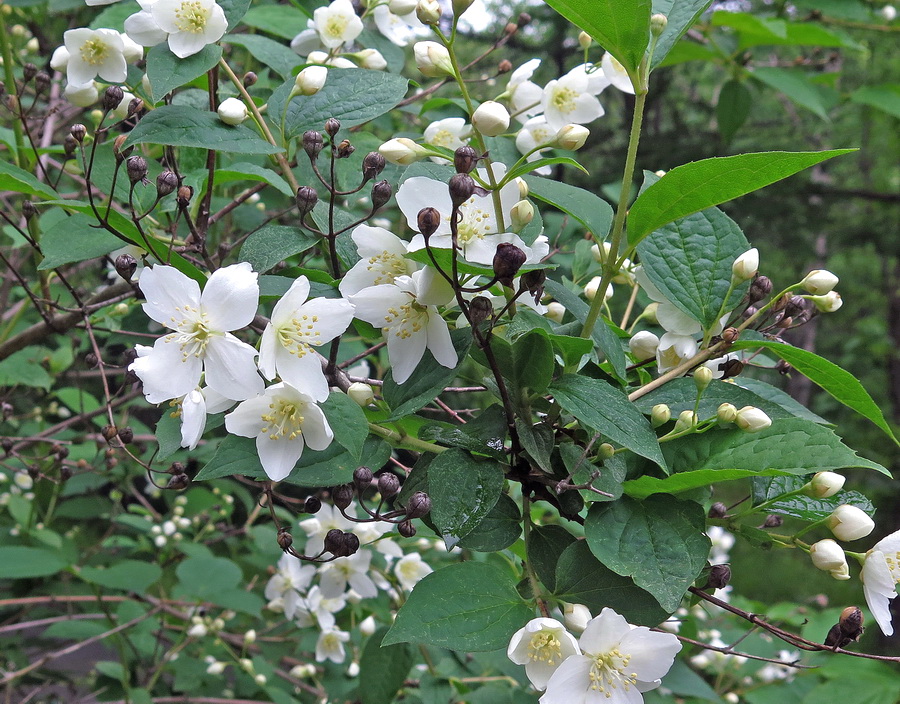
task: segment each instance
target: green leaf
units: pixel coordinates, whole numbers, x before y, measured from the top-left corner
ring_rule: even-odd
[[[175,416],[165,408],[156,426],[156,436],[159,447],[159,451],[156,457],[159,460],[164,460],[170,457],[180,449],[182,437],[181,432],[181,419]]]
[[[240,162],[215,170],[215,184],[222,184],[237,181],[243,181],[247,180],[268,183],[284,195],[293,198],[294,194],[288,183],[274,171],[250,163]]]
[[[599,561],[619,575],[631,577],[637,586],[651,593],[665,610],[672,612],[677,609],[685,593],[696,577],[706,565],[710,547],[709,539],[704,535],[705,513],[700,505],[692,502],[683,502],[657,496],[652,496],[640,502],[627,497],[611,503],[596,503],[591,506],[585,522],[585,536],[591,551]]]
[[[4,160],[0,160],[0,190],[35,195],[47,200],[53,200],[60,196],[49,186],[41,182],[32,174]]]
[[[433,267],[436,261],[438,267],[449,275],[452,271],[452,253],[451,249],[431,248],[431,255],[425,248],[405,254],[405,258]],[[493,277],[493,267],[469,262],[458,256],[457,261],[457,271],[462,274],[470,274]],[[522,265],[518,272],[518,276],[528,271],[554,269],[555,265],[544,263]]]
[[[515,423],[516,429],[523,448],[539,467],[549,474],[553,472],[550,459],[554,448],[554,434],[552,428],[543,422],[535,424],[517,417]]]
[[[599,431],[605,437],[656,463],[665,470],[667,465],[656,436],[649,422],[621,391],[601,380],[567,374],[551,385],[550,392],[564,409],[590,428]]]
[[[234,29],[247,12],[251,4],[251,0],[217,0],[219,5],[223,10],[228,23],[227,27],[227,31]]]
[[[145,115],[130,133],[123,147],[146,143],[173,146],[191,147],[245,154],[274,154],[284,150],[268,143],[249,128],[243,125],[231,126],[221,121],[215,113],[177,105],[164,105]]]
[[[294,79],[290,78],[272,94],[269,104],[269,114],[275,116],[285,115],[284,127],[284,139],[292,139],[311,129],[321,130],[326,120],[331,117],[337,118],[344,129],[362,124],[391,110],[403,99],[407,90],[407,80],[397,75],[374,70],[329,68],[325,86],[313,96],[299,96],[290,100],[285,114],[284,107],[290,93],[294,86]]]
[[[652,7],[652,14],[664,14],[667,19],[667,24],[665,29],[658,39],[651,62],[651,69],[656,68],[666,57],[671,49],[691,26],[695,23],[711,4],[713,0],[653,0]]]
[[[71,263],[82,261],[104,255],[123,247],[126,243],[99,226],[93,217],[79,214],[75,214],[60,221],[43,234],[41,241],[41,247],[44,257],[37,269],[43,271],[52,269]]]
[[[724,143],[729,143],[742,125],[746,122],[753,104],[753,97],[744,82],[732,79],[723,84],[720,90],[716,108],[717,121],[719,132]]]
[[[864,86],[853,92],[850,96],[851,102],[859,104],[872,106],[885,112],[895,117],[900,118],[900,85],[896,84],[884,84],[875,86]]]
[[[318,244],[319,238],[309,235],[300,228],[278,225],[266,225],[250,235],[241,247],[239,259],[250,263],[254,271],[261,272],[269,271],[277,264],[291,256],[305,251]]]
[[[79,576],[87,581],[106,588],[143,593],[162,576],[162,570],[156,563],[133,560],[123,560],[106,568],[90,567],[82,567],[78,572]]]
[[[464,537],[474,530],[496,505],[503,487],[504,475],[502,468],[495,460],[477,460],[464,450],[453,448],[439,454],[428,466],[428,479],[429,495],[432,501],[431,518],[438,527],[448,549],[452,548]]]
[[[762,476],[783,476],[781,470],[765,470],[759,471],[739,469],[701,469],[692,471],[683,471],[661,479],[647,475],[623,483],[624,492],[629,496],[636,499],[642,499],[655,494],[670,494],[674,495],[723,482]]]
[[[525,180],[529,187],[530,196],[554,206],[574,218],[590,231],[598,242],[604,240],[609,233],[614,216],[612,207],[604,200],[589,191],[561,182],[535,176],[526,176]]]
[[[395,383],[391,371],[386,375],[382,389],[383,396],[392,411],[389,421],[398,420],[417,411],[440,394],[445,386],[456,377],[458,368],[464,363],[472,340],[472,332],[468,327],[451,331],[451,338],[458,355],[459,362],[456,368],[450,369],[439,364],[428,351],[410,378],[401,385]]]
[[[532,391],[539,394],[544,393],[552,380],[554,368],[554,357],[552,345],[546,332],[538,329],[521,336],[512,346],[512,354],[514,363],[516,387],[520,389],[528,388]]]
[[[480,523],[463,538],[458,544],[460,548],[485,552],[494,552],[506,549],[518,539],[521,533],[521,512],[517,504],[506,494],[501,493],[496,504]]]
[[[802,488],[806,482],[806,477],[786,476],[769,478],[759,477],[752,480],[753,505],[757,505],[765,501],[776,499],[765,507],[766,512],[792,516],[809,522],[822,520],[828,516],[840,505],[849,504],[859,508],[870,516],[874,516],[875,508],[867,497],[855,491],[842,491],[830,497],[822,499],[799,494],[777,500],[779,496]]]
[[[40,388],[49,391],[54,381],[42,364],[46,351],[42,348],[28,347],[12,354],[0,362],[0,386],[9,388],[13,388],[19,385]]]
[[[887,475],[888,471],[876,463],[860,457],[843,443],[830,429],[807,420],[792,418],[776,421],[762,432],[749,434],[735,428],[711,430],[701,434],[692,434],[663,444],[663,450],[673,474],[704,469],[719,470],[743,469],[762,474],[777,471],[787,474],[804,475],[827,470],[831,471],[849,468],[873,469]]]
[[[284,44],[260,35],[244,34],[229,34],[224,37],[222,41],[246,48],[262,65],[267,66],[284,78],[293,78],[292,72],[295,67],[305,62],[304,60]]]
[[[382,642],[383,646],[404,642],[419,643],[461,651],[488,651],[506,647],[512,634],[533,616],[531,608],[524,603],[516,590],[516,579],[511,571],[491,564],[468,561],[448,566],[428,575],[415,586],[407,601],[400,609],[393,625]]]
[[[605,607],[610,607],[626,618],[628,622],[637,625],[656,626],[667,618],[672,611],[665,611],[651,594],[637,586],[632,579],[617,574],[605,566],[594,557],[586,541],[577,541],[565,549],[559,557],[556,569],[556,588],[553,595],[562,601],[584,604],[594,613],[598,613]]]
[[[520,166],[511,170],[504,178],[509,181],[517,177],[523,176],[545,166],[552,166],[562,164],[576,168],[588,176],[589,174],[588,170],[578,162],[571,158],[567,157],[546,157],[521,164]]]
[[[52,575],[65,568],[69,564],[59,554],[46,549],[18,546],[0,546],[0,579],[19,579],[41,577]]]
[[[832,425],[829,421],[814,413],[794,399],[784,391],[764,381],[741,376],[735,380],[735,384],[750,391],[759,397],[786,410],[790,415],[826,425]],[[764,406],[754,403],[748,405],[756,405],[766,411]],[[775,415],[769,414],[773,419]]]
[[[225,592],[238,586],[242,577],[240,568],[229,559],[217,557],[189,557],[177,566],[176,571],[182,592],[201,599],[212,596],[219,592]]]
[[[627,223],[629,244],[635,245],[651,232],[670,222],[757,190],[830,158],[856,151],[850,148],[817,152],[776,152],[754,153],[712,158],[690,163],[674,168],[640,194],[630,209]]]
[[[734,350],[757,348],[763,348],[775,353],[795,369],[819,386],[840,402],[873,422],[898,444],[900,443],[885,418],[880,408],[866,391],[862,385],[853,375],[831,362],[809,351],[782,343],[770,341],[748,341],[737,341],[733,346]]]
[[[461,426],[451,426],[444,424],[424,425],[417,434],[420,439],[451,447],[459,447],[475,453],[491,456],[500,460],[504,459],[504,444],[507,432],[505,413],[499,404],[493,404],[486,409],[476,418]]]
[[[729,291],[732,274],[732,264],[738,256],[751,248],[737,224],[716,207],[675,220],[656,230],[640,242],[637,248],[645,273],[669,301],[708,330],[717,323],[721,315],[739,303],[749,286],[749,281],[737,286],[723,310],[723,302]]]
[[[614,56],[632,74],[636,73],[648,45],[651,8],[650,0],[547,0],[547,4],[589,35]]]
[[[805,72],[795,69],[787,69],[775,67],[756,67],[752,73],[753,78],[770,87],[780,92],[794,103],[809,110],[824,120],[828,120],[828,112],[834,105],[836,101],[828,99],[822,88],[814,84],[807,79]]]
[[[214,44],[207,45],[199,52],[183,59],[179,58],[169,50],[168,45],[164,42],[149,49],[146,58],[146,65],[147,77],[150,82],[152,98],[155,103],[160,102],[165,95],[201,76],[217,65],[222,53],[222,48]]]
[[[407,675],[415,660],[415,650],[407,642],[382,647],[382,642],[388,628],[382,628],[370,637],[365,646],[359,662],[360,667],[359,680],[359,693],[363,704],[390,704],[399,690],[403,685]]]
[[[556,592],[556,577],[557,565],[562,554],[570,545],[576,542],[576,538],[563,527],[558,525],[549,525],[545,526],[536,526],[532,528],[527,545],[527,558],[542,584],[552,592]]]
[[[335,432],[335,441],[347,450],[353,457],[360,458],[368,433],[368,424],[365,414],[360,406],[343,392],[332,392],[327,399],[321,406],[329,424]]]
[[[241,20],[243,24],[269,33],[287,40],[291,40],[298,34],[307,28],[307,21],[312,17],[304,8],[287,5],[262,5],[264,6],[251,7]]]

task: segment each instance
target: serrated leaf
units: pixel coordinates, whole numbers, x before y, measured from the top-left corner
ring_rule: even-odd
[[[684,34],[700,17],[711,4],[713,0],[652,0],[652,14],[663,14],[667,19],[666,27],[658,39],[650,65],[652,69],[657,67],[666,57],[672,48]]]
[[[10,191],[38,196],[44,199],[51,200],[58,198],[58,194],[49,186],[41,182],[32,174],[5,160],[0,160],[0,191]]]
[[[270,270],[277,264],[289,257],[307,250],[319,243],[319,238],[308,234],[300,228],[278,225],[266,225],[249,236],[243,244],[240,251],[239,259],[250,263],[254,271],[263,273]]]
[[[496,504],[474,529],[469,532],[458,544],[460,548],[485,552],[493,552],[503,550],[513,544],[519,537],[521,533],[521,512],[515,502],[505,494],[501,493]]]
[[[788,412],[791,416],[801,418],[825,425],[834,425],[826,419],[814,413],[797,401],[784,391],[764,381],[742,376],[734,379],[735,385],[748,390],[767,402],[766,408],[774,404]],[[747,405],[756,405],[765,411],[765,407],[755,403]],[[773,419],[776,415],[769,414]],[[777,415],[777,410],[772,411]]]
[[[41,577],[52,575],[64,569],[68,564],[59,553],[44,549],[21,546],[0,546],[0,579],[19,579]]]
[[[732,79],[722,85],[716,105],[716,113],[718,129],[723,142],[727,144],[746,121],[750,113],[753,102],[752,96],[744,82]]]
[[[806,477],[786,476],[769,478],[759,477],[752,480],[752,495],[754,505],[767,501],[773,501],[766,506],[766,513],[775,513],[795,517],[810,522],[822,520],[832,513],[838,506],[845,504],[852,505],[862,510],[870,516],[874,516],[875,508],[867,497],[855,491],[842,491],[828,498],[815,498],[800,493],[781,499],[776,498],[799,489],[806,483]]]
[[[670,222],[757,190],[828,159],[855,151],[851,148],[816,152],[773,152],[742,154],[728,157],[717,157],[693,162],[674,168],[640,194],[630,209],[627,222],[629,244],[635,246],[648,234]]]
[[[246,48],[254,58],[258,60],[262,65],[267,66],[284,78],[290,77],[293,81],[292,71],[295,67],[305,62],[304,60],[284,44],[260,35],[244,34],[228,34],[221,41]]]
[[[531,531],[527,545],[527,558],[542,584],[551,592],[556,592],[556,570],[560,557],[569,546],[575,542],[576,538],[563,527],[558,525],[548,525],[546,526],[534,526]]]
[[[585,522],[585,536],[591,551],[600,562],[618,574],[632,578],[637,586],[649,592],[665,610],[672,612],[677,609],[686,591],[700,572],[707,564],[710,542],[703,532],[705,528],[705,514],[701,505],[691,502],[674,501],[670,498],[652,496],[640,502],[627,497],[611,503],[592,504]]]
[[[146,58],[146,66],[147,76],[150,83],[152,98],[155,103],[160,102],[164,96],[175,89],[188,83],[201,76],[218,64],[222,54],[222,48],[215,44],[207,45],[197,53],[182,59],[173,54],[165,42],[149,49]]]
[[[525,180],[529,187],[530,196],[554,206],[571,216],[587,228],[598,242],[604,240],[609,233],[613,219],[613,210],[609,203],[589,191],[561,182],[535,176],[526,176]]]
[[[44,233],[41,239],[41,247],[44,257],[37,269],[43,271],[48,270],[71,263],[82,261],[104,255],[122,247],[126,244],[120,239],[99,226],[94,218],[85,215],[75,214],[60,221]]]
[[[428,575],[415,586],[407,601],[400,609],[393,625],[382,642],[383,646],[404,642],[419,643],[461,651],[487,651],[506,647],[512,634],[533,616],[532,609],[524,603],[516,590],[516,581],[511,571],[491,564],[470,561],[448,566]]]
[[[363,704],[390,704],[399,690],[403,685],[407,675],[415,659],[415,652],[411,645],[404,643],[386,646],[381,645],[388,628],[382,628],[370,637],[365,646],[359,662],[359,692]]]
[[[346,394],[341,392],[332,392],[327,399],[321,406],[329,424],[335,433],[335,441],[343,447],[355,458],[360,458],[365,441],[368,436],[368,423],[362,408]]]
[[[112,564],[108,568],[89,567],[82,567],[78,572],[79,576],[87,581],[109,589],[115,589],[143,593],[162,576],[162,570],[156,563],[133,560],[126,560]]]
[[[575,375],[565,375],[550,386],[550,392],[565,411],[572,414],[581,422],[590,428],[599,431],[603,436],[656,463],[665,471],[667,466],[657,438],[649,422],[623,393],[604,381]]]
[[[592,553],[586,541],[578,541],[571,545],[560,555],[556,569],[556,588],[553,594],[561,601],[584,604],[594,613],[598,613],[605,607],[610,607],[626,618],[628,622],[637,625],[655,626],[667,619],[671,611],[665,611],[651,594],[637,586],[631,578],[617,574],[602,564]]]
[[[227,125],[219,119],[216,113],[178,105],[165,105],[153,110],[143,117],[129,135],[122,148],[144,143],[173,146],[191,147],[243,154],[273,154],[283,151],[280,147],[272,146],[245,125]]]
[[[453,448],[439,454],[428,466],[428,479],[429,495],[432,501],[431,518],[438,527],[448,549],[454,546],[480,524],[497,503],[503,487],[504,475],[502,468],[496,461],[476,459],[464,450]]]

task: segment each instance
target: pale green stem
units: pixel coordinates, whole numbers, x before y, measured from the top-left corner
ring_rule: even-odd
[[[16,95],[16,83],[13,68],[14,66],[12,52],[7,33],[7,23],[4,21],[0,21],[0,51],[2,55],[4,67],[4,72],[7,91],[12,95]],[[24,139],[22,126],[16,114],[12,122],[16,146],[15,165],[21,167],[24,154]],[[17,104],[17,111],[21,108]]]
[[[368,423],[368,427],[371,432],[381,437],[397,447],[403,447],[414,451],[425,452],[440,453],[446,450],[447,448],[422,440],[412,436],[388,429],[373,423]]]

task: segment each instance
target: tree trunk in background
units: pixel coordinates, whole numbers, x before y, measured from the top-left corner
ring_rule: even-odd
[[[900,424],[900,261],[895,260],[886,260],[884,265],[885,295],[887,299],[887,333],[891,343],[888,362],[888,370],[889,396],[892,408],[892,419],[894,423]]]

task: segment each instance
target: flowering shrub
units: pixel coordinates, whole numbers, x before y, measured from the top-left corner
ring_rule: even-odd
[[[748,153],[694,161],[663,172],[637,158],[650,81],[711,2],[669,3],[551,0],[547,3],[582,30],[568,71],[540,83],[538,58],[473,82],[480,59],[467,63],[459,28],[471,2],[454,0],[451,12],[436,0],[285,5],[233,0],[140,0],[139,8],[112,3],[85,26],[66,30],[44,73],[16,62],[5,27],[1,32],[10,127],[0,174],[14,299],[0,345],[0,369],[8,383],[52,393],[55,419],[10,394],[4,406],[0,579],[12,589],[0,608],[82,604],[87,611],[36,620],[18,611],[0,633],[35,630],[69,644],[42,656],[19,642],[0,667],[0,682],[17,702],[64,676],[43,666],[86,647],[90,677],[72,677],[77,696],[129,702],[526,701],[550,704],[659,701],[670,691],[688,701],[738,699],[760,683],[791,683],[805,650],[819,663],[855,647],[866,617],[860,606],[822,610],[807,629],[800,611],[767,609],[729,591],[729,552],[736,539],[765,550],[790,549],[841,582],[860,577],[867,611],[885,636],[893,633],[891,606],[900,577],[898,532],[879,539],[863,554],[840,545],[876,531],[872,504],[836,471],[891,472],[849,449],[827,423],[770,383],[747,375],[751,366],[803,375],[898,442],[880,409],[853,375],[814,353],[787,343],[783,334],[842,307],[837,275],[818,268],[796,282],[785,280],[718,206],[853,150]],[[614,203],[566,181],[603,110],[604,91],[620,91],[633,108],[622,182]],[[509,23],[487,54],[500,51],[530,20]],[[748,484],[749,497],[726,506],[727,485]],[[758,631],[742,650],[741,619]]]

